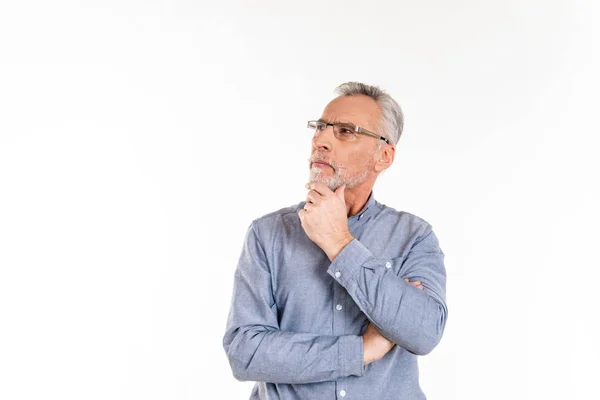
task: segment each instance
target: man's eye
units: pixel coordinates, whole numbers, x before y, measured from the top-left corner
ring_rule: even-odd
[[[355,133],[351,130],[347,128],[340,128],[339,131],[339,133],[344,134],[352,134]]]

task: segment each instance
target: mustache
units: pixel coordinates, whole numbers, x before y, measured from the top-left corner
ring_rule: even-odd
[[[331,160],[327,158],[322,154],[318,153],[314,153],[308,160],[309,164],[309,168],[312,163],[317,162],[321,162],[329,164],[334,170],[341,169],[342,167],[336,163]]]

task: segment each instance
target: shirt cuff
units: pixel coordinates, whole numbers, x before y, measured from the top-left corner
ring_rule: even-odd
[[[346,376],[351,375],[362,376],[364,371],[363,336],[355,335],[345,335],[340,337],[338,343],[338,347],[339,367],[342,374]]]
[[[352,277],[358,276],[358,273],[363,266],[370,260],[374,259],[373,255],[358,239],[354,238],[351,242],[346,245],[338,254],[328,268],[327,273],[338,281],[344,286],[352,281]]]

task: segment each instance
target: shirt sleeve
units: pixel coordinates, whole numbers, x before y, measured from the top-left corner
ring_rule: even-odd
[[[446,303],[446,273],[444,263],[444,255],[439,246],[438,240],[431,227],[428,223],[423,231],[416,240],[403,262],[398,275],[391,267],[391,260],[377,258],[356,238],[345,247],[341,251],[330,265],[327,272],[344,287],[362,311],[384,336],[395,343],[418,355],[428,354],[440,341],[446,324],[448,311]],[[410,281],[421,280],[424,291],[403,280],[408,277]]]
[[[259,241],[255,226],[252,223],[247,232],[244,245],[234,277],[233,293],[223,343],[234,377],[241,381],[256,381],[276,383],[308,383],[334,380],[352,375],[362,376],[364,370],[363,363],[363,337],[356,335],[328,336],[305,332],[280,331],[278,322],[277,309],[274,299],[271,282],[271,276],[264,250]]]

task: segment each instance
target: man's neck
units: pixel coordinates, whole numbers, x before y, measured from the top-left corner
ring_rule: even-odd
[[[350,217],[355,215],[362,210],[366,203],[372,190],[373,186],[371,185],[364,185],[366,186],[354,187],[354,188],[345,190],[345,200],[347,211],[347,216]]]

